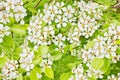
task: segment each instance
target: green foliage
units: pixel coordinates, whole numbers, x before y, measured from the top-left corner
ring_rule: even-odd
[[[58,51],[53,51],[51,54],[54,61],[56,61],[60,59],[61,59],[63,54]]]
[[[104,64],[104,59],[100,58],[94,58],[91,63],[92,68],[96,69],[97,70],[101,68]]]
[[[46,67],[45,70],[45,74],[48,78],[53,79],[54,79],[54,73],[52,69],[48,67]]]
[[[17,33],[15,34],[25,35],[26,33],[26,28],[21,26],[22,25],[13,25],[12,29],[11,27],[12,32]]]
[[[6,59],[5,57],[0,57],[0,68],[1,68],[5,65]]]
[[[70,76],[71,73],[69,71],[68,73],[64,73],[60,76],[60,80],[68,80]]]
[[[88,49],[94,46],[95,42],[96,41],[89,41],[86,45],[86,47],[84,48]]]
[[[48,53],[49,49],[49,47],[44,45],[41,45],[38,49],[39,54],[44,55]]]
[[[94,39],[98,36],[98,35],[103,36],[104,33],[107,32],[109,27],[111,23],[116,23],[117,27],[118,26],[120,25],[120,13],[116,12],[117,9],[111,7],[116,3],[116,0],[95,0],[93,1],[99,3],[97,4],[101,4],[105,7],[107,7],[107,8],[104,12],[102,17],[101,20],[96,20],[100,26],[94,33],[90,38],[86,38],[83,36],[80,37],[79,42],[79,46],[75,46],[77,45],[73,43],[69,43],[66,39],[64,42],[65,46],[63,50],[65,51],[63,52],[57,51],[55,50],[58,46],[52,43],[52,44],[47,46],[45,45],[39,45],[37,50],[34,50],[34,47],[36,44],[29,42],[28,41],[28,46],[31,48],[29,49],[34,51],[34,59],[32,60],[32,64],[34,64],[34,68],[29,71],[31,75],[27,76],[26,77],[27,71],[24,69],[23,69],[19,66],[17,70],[18,72],[22,74],[23,75],[19,75],[16,80],[69,80],[70,76],[74,74],[71,71],[72,69],[77,67],[80,64],[82,64],[85,72],[88,70],[88,66],[85,66],[87,65],[83,63],[83,59],[81,58],[77,58],[82,56],[82,53],[81,50],[83,49],[87,50],[93,47],[95,43]],[[24,25],[20,25],[19,22],[16,22],[15,18],[11,17],[9,17],[10,22],[6,24],[0,22],[0,24],[2,24],[6,26],[9,26],[11,34],[8,36],[4,36],[3,41],[4,42],[0,43],[0,69],[2,69],[5,64],[7,60],[16,60],[18,61],[18,65],[20,65],[19,58],[20,60],[20,53],[22,53],[23,48],[21,47],[23,44],[28,35],[28,29],[30,20],[32,16],[36,15],[38,10],[40,9],[40,13],[44,15],[43,11],[44,5],[47,3],[54,2],[54,0],[41,0],[41,1],[38,5],[39,0],[22,0],[25,8],[26,8],[27,12],[27,16],[24,19],[25,23]],[[91,80],[107,80],[107,76],[110,75],[115,74],[116,76],[119,71],[120,73],[120,61],[116,62],[118,63],[113,63],[111,59],[112,57],[110,59],[104,58],[99,58],[95,57],[90,63],[93,69],[102,71],[105,79],[97,79],[95,75],[93,74],[91,75],[93,76],[88,79]],[[66,27],[65,27],[58,29],[56,27],[57,24],[56,23],[52,23],[51,26],[53,26],[55,33],[55,35],[57,35],[61,32],[64,36],[68,36],[68,31],[77,27],[77,25],[74,25],[74,26],[70,23],[68,22]],[[53,63],[51,67],[52,68],[46,67],[45,67],[43,73],[42,71],[42,67],[41,69],[40,64],[43,60],[42,56],[43,56],[49,53],[52,57]],[[72,5],[74,8],[73,4],[74,0],[55,0],[55,2],[65,2],[65,6]],[[48,25],[48,23],[46,23],[43,21],[42,20],[42,24],[39,25],[42,26],[41,31],[43,31],[44,26]],[[120,39],[119,39],[115,41],[114,40],[115,45],[120,45]],[[118,47],[116,51],[117,55],[120,55],[120,47]],[[37,73],[38,74],[42,75],[42,79],[38,79]],[[77,55],[78,56],[71,56],[71,52],[72,54],[73,52],[76,53]],[[2,80],[2,76],[0,74],[0,80]],[[89,2],[89,0],[85,0],[83,1]],[[76,15],[78,16],[77,18],[81,16]],[[74,52],[75,49],[76,52]],[[81,55],[79,55],[77,54],[81,54]],[[78,1],[80,0],[75,0]],[[3,54],[4,52],[4,56]]]
[[[103,73],[106,73],[108,70],[110,66],[110,60],[105,58],[104,60],[104,64],[103,65],[100,69]]]
[[[30,74],[30,79],[33,80],[38,80],[36,72],[33,70],[32,70]]]

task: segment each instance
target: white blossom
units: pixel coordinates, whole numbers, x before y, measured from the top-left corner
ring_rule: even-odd
[[[66,39],[65,35],[64,37],[60,32],[58,35],[54,37],[53,41],[55,45],[58,45],[62,46],[63,45],[63,41],[67,40]]]
[[[66,27],[67,23],[67,18],[63,16],[63,17],[60,15],[58,15],[56,19],[55,20],[56,24],[57,23],[56,27],[57,25],[57,28]]]
[[[8,80],[15,79],[19,76],[19,72],[17,70],[18,66],[18,62],[15,60],[16,61],[12,60],[10,60],[6,62],[1,71],[2,71],[2,79],[4,80]]]
[[[0,43],[3,42],[4,35],[5,36],[11,35],[10,34],[9,30],[10,30],[8,26],[5,26],[4,28],[3,24],[0,24]]]

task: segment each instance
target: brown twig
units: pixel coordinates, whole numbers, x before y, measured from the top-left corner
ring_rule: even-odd
[[[36,8],[37,8],[37,7],[40,3],[42,0],[37,1],[39,2],[33,7]]]
[[[119,12],[120,4],[120,0],[116,0],[116,4],[111,7],[118,9],[115,11],[118,12]]]
[[[12,38],[14,38],[13,32],[11,31]]]
[[[90,2],[93,2],[93,0],[90,0]]]

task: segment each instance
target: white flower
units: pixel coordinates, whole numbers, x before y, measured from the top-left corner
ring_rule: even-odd
[[[71,31],[71,29],[68,33],[68,35],[67,40],[71,42],[69,43],[72,43],[77,42],[78,44],[81,33],[80,29],[75,28],[74,31]]]
[[[93,13],[96,19],[101,19],[102,14],[103,15],[101,10],[99,9],[97,10],[95,10],[94,13]]]
[[[55,45],[59,45],[62,46],[63,45],[63,41],[65,41],[66,37],[61,34],[60,32],[58,35],[54,37],[53,41]]]
[[[8,2],[5,2],[5,5],[6,11],[10,11],[10,9],[14,9],[15,8],[15,4],[14,0],[5,0]]]
[[[38,79],[41,79],[42,77],[42,75],[38,73],[37,74]]]
[[[74,48],[71,52],[72,57],[73,56],[76,56],[77,54],[77,52]]]
[[[9,22],[10,21],[9,18],[9,14],[6,13],[6,11],[2,11],[4,12],[0,12],[0,22],[4,23],[5,24]]]
[[[87,70],[87,73],[88,77],[92,77],[92,74],[94,74],[95,70],[91,68]]]
[[[73,68],[72,71],[72,73],[77,74],[75,75],[83,74],[84,70],[82,64],[79,64],[77,68]]]
[[[81,0],[78,4],[80,4],[78,6],[82,12],[84,12],[87,4],[86,5],[85,1]]]
[[[108,76],[108,80],[117,80],[115,76],[116,75],[110,75],[112,76]]]
[[[16,6],[13,11],[14,11],[15,14],[14,15],[17,22],[21,20],[26,16],[27,16],[26,11],[26,9],[22,6]]]
[[[25,69],[27,71],[31,71],[29,70],[33,69],[34,65],[32,64],[32,60],[34,57],[34,52],[29,50],[31,49],[28,47],[26,46],[28,45],[23,45],[23,51],[20,55],[20,60],[19,60],[21,68]]]
[[[79,64],[77,68],[73,68],[72,71],[72,72],[74,75],[75,76],[71,75],[72,76],[68,79],[71,80],[88,80],[86,76],[85,74],[84,76],[84,70],[82,64]]]
[[[56,5],[50,5],[48,10],[47,14],[49,14],[54,17],[57,12],[57,8]]]
[[[50,67],[50,69],[53,63],[53,60],[51,55],[48,53],[49,54],[42,55],[43,60],[42,61],[39,65],[42,67],[42,71],[44,71],[45,67]]]
[[[54,18],[54,17],[49,14],[47,14],[43,16],[43,20],[50,25],[51,23],[52,25],[52,22]]]
[[[71,5],[68,5],[67,8],[63,8],[64,14],[66,16],[69,18],[71,18],[72,17],[74,12],[75,12],[74,7],[73,9]]]
[[[113,56],[112,60],[114,63],[118,63],[116,62],[120,60],[120,56],[118,55],[114,56]]]
[[[23,19],[20,21],[21,26],[22,25],[26,24],[25,23]]]
[[[81,34],[84,36],[86,37],[84,38],[89,38],[89,36],[92,36],[91,30],[89,30],[86,28],[84,28],[85,31]]]
[[[117,74],[118,80],[120,80],[120,73]]]
[[[74,76],[73,75],[68,79],[71,80],[76,80]]]
[[[3,24],[0,24],[0,43],[4,41],[3,40],[4,36],[6,36],[10,35],[9,28],[10,27],[6,26],[4,28]]]
[[[54,35],[55,32],[52,26],[45,26],[43,29],[43,34],[46,35]]]
[[[103,74],[102,76],[103,73],[99,70],[96,70],[95,73],[94,73],[96,78],[103,78]]]
[[[83,61],[83,63],[89,62],[92,57],[90,53],[89,52],[84,50],[82,55]]]
[[[120,26],[117,26],[115,32],[115,36],[118,38],[116,39],[120,39]]]
[[[105,56],[106,58],[110,58],[112,56],[116,56],[116,52],[117,46],[115,46],[108,41],[108,42],[104,44],[105,50],[104,48],[105,52],[104,50]]]
[[[57,23],[56,27],[57,25],[57,28],[61,28],[61,26],[64,27],[66,27],[67,23],[67,18],[63,16],[63,17],[60,15],[59,14],[55,20],[56,24]]]
[[[64,52],[65,45],[58,45],[58,48],[55,48],[56,51],[60,51],[61,53],[65,53]]]
[[[105,32],[104,35],[104,40],[108,40],[111,39],[112,35],[111,32]]]
[[[62,10],[64,6],[64,2],[59,3],[61,2],[56,2],[57,11],[56,9],[57,13],[56,11],[57,14],[62,14],[63,12],[63,10]]]
[[[14,0],[15,5],[17,6],[21,5],[22,6],[23,5],[23,1],[21,0]]]
[[[6,62],[1,71],[2,73],[2,79],[4,80],[8,80],[15,79],[19,76],[19,72],[17,70],[18,66],[18,62],[16,61],[10,60]]]
[[[2,13],[2,9],[3,10],[5,6],[5,2],[3,1],[1,1],[0,4],[0,9]]]

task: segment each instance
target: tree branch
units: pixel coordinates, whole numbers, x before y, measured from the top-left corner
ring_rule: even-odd
[[[118,12],[119,12],[120,4],[120,0],[116,0],[116,4],[111,7],[118,9],[115,11]]]
[[[42,0],[37,1],[39,2],[33,7],[36,8],[37,8],[37,7],[40,3]]]

